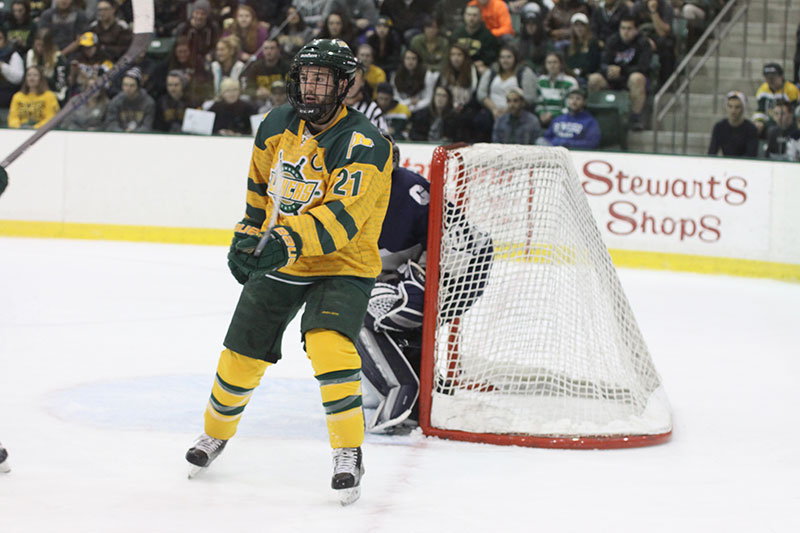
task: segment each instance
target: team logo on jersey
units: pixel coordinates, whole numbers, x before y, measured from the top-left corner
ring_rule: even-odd
[[[348,150],[346,156],[348,159],[351,157],[353,149],[357,146],[361,145],[370,148],[374,146],[373,140],[367,137],[360,132],[354,131],[352,135],[349,143]]]
[[[320,181],[307,179],[304,175],[303,169],[309,158],[303,157],[295,164],[283,160],[283,149],[278,153],[278,163],[281,167],[280,172],[275,179],[270,180],[268,191],[271,196],[277,195],[280,199],[280,213],[290,216],[296,215],[316,197],[321,196]]]

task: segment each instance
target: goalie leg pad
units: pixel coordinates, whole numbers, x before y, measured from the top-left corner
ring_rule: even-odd
[[[402,423],[410,415],[419,395],[419,379],[405,355],[391,336],[382,332],[376,332],[363,327],[355,344],[362,361],[362,374],[380,396],[380,401],[374,416],[369,422],[367,427],[368,431],[379,431]]]

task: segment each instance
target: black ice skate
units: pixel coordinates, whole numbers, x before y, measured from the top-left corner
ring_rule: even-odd
[[[6,473],[10,471],[10,467],[7,460],[8,454],[7,450],[0,443],[0,473]]]
[[[227,440],[218,439],[211,437],[204,433],[196,441],[186,454],[186,460],[193,465],[189,473],[190,479],[207,468],[219,455],[225,447]]]
[[[360,495],[360,481],[365,471],[363,464],[361,447],[355,448],[339,448],[333,450],[333,461],[334,469],[331,484],[332,488],[337,491],[342,505],[348,505],[353,503],[359,499]]]

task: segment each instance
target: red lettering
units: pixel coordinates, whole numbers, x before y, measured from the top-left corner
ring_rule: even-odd
[[[620,200],[610,203],[608,211],[612,218],[606,225],[609,232],[615,235],[630,235],[637,231],[644,234],[670,236],[676,235],[680,241],[697,238],[704,242],[709,243],[718,241],[721,236],[721,221],[716,215],[705,215],[700,217],[699,221],[691,218],[675,218],[667,216],[663,217],[650,214],[646,211],[640,211],[634,203]]]
[[[691,237],[695,235],[697,229],[697,225],[693,219],[680,218],[680,240],[683,241],[687,237]]]
[[[715,188],[717,184],[718,186],[721,182],[715,179],[713,175],[709,179],[708,183],[710,188],[709,197],[714,200],[720,199],[716,196],[715,192]]]
[[[685,180],[679,179],[675,179],[672,183],[671,191],[673,196],[677,197],[675,198],[681,197],[690,198],[687,194],[687,184]]]
[[[675,220],[669,217],[665,217],[662,221],[661,226],[661,230],[663,234],[668,235],[672,235],[676,228],[676,224]]]
[[[665,179],[663,192],[661,189],[662,182],[660,180],[656,180],[646,179],[646,189],[648,194],[652,196],[667,196],[669,192],[669,181]],[[651,189],[651,185],[653,185],[652,191]]]
[[[592,160],[585,163],[582,170],[586,179],[581,183],[585,194],[593,196],[602,196],[615,191],[622,195],[631,194],[639,196],[668,197],[691,199],[698,198],[704,200],[723,201],[730,205],[736,206],[744,204],[747,199],[747,180],[740,176],[730,176],[723,182],[712,175],[703,181],[680,178],[670,179],[657,179],[627,174],[622,170],[616,170],[612,164],[603,160]],[[655,224],[652,218],[645,214],[644,224]],[[678,226],[680,218],[673,221]],[[719,187],[724,184],[724,191]]]
[[[583,169],[583,173],[589,180],[582,183],[585,194],[596,196],[601,196],[610,192],[613,188],[613,181],[606,175],[598,174],[590,170],[590,166],[596,166],[595,163],[606,168],[605,173],[611,173],[614,167],[607,162],[600,160],[592,160],[584,164]],[[591,181],[597,182],[604,185],[603,189],[596,191],[589,190]]]
[[[702,200],[710,199],[709,198],[705,191],[705,182],[693,181],[694,186],[694,190]]]
[[[656,226],[656,221],[654,217],[650,216],[647,212],[642,212],[642,219],[641,230],[643,233],[647,233],[647,223],[650,222],[651,226],[651,231],[649,231],[655,235],[659,235]]]
[[[721,221],[716,215],[705,215],[700,218],[700,224],[703,229],[700,232],[698,236],[703,242],[715,242],[720,239],[721,235],[719,228],[721,225]]]
[[[628,207],[633,215],[638,211],[636,205],[630,202],[624,201],[615,201],[609,205],[609,213],[613,218],[614,220],[608,222],[607,229],[612,233],[618,235],[628,235],[632,233],[636,230],[637,224],[635,219],[625,215],[618,211],[617,207]],[[619,224],[615,225],[615,220],[627,223],[627,230],[623,227],[617,230]]]
[[[692,187],[691,198],[695,198],[695,195],[699,196],[701,199],[705,199],[703,191],[703,183],[695,180],[692,180]]]
[[[616,174],[615,179],[616,177],[618,186],[617,184],[618,191],[622,194],[627,194],[625,193],[629,191],[626,191],[624,187],[624,182],[629,176],[625,174],[621,171],[620,171]]]
[[[641,190],[644,180],[639,176],[633,176],[631,179],[631,191],[633,194],[640,195],[644,194],[644,191]]]
[[[746,179],[740,176],[734,176],[728,178],[726,181],[726,186],[729,192],[724,195],[725,202],[731,205],[741,205],[747,201],[747,195],[745,191],[747,184]],[[740,183],[740,189],[735,186],[736,182]]]

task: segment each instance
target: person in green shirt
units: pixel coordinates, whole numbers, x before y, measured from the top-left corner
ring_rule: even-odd
[[[447,38],[441,35],[438,21],[433,16],[426,16],[423,24],[423,32],[413,37],[409,47],[418,54],[423,64],[427,70],[437,72],[443,60],[448,53],[449,45]]]
[[[487,28],[483,22],[480,10],[477,4],[464,8],[464,24],[455,30],[451,37],[451,43],[458,44],[467,49],[475,67],[480,75],[498,59],[500,45],[499,41]]]
[[[580,86],[574,77],[564,73],[564,58],[556,52],[549,52],[545,59],[546,74],[539,76],[537,83],[538,93],[536,111],[543,127],[547,127],[553,118],[563,113],[565,98],[570,91]]]

